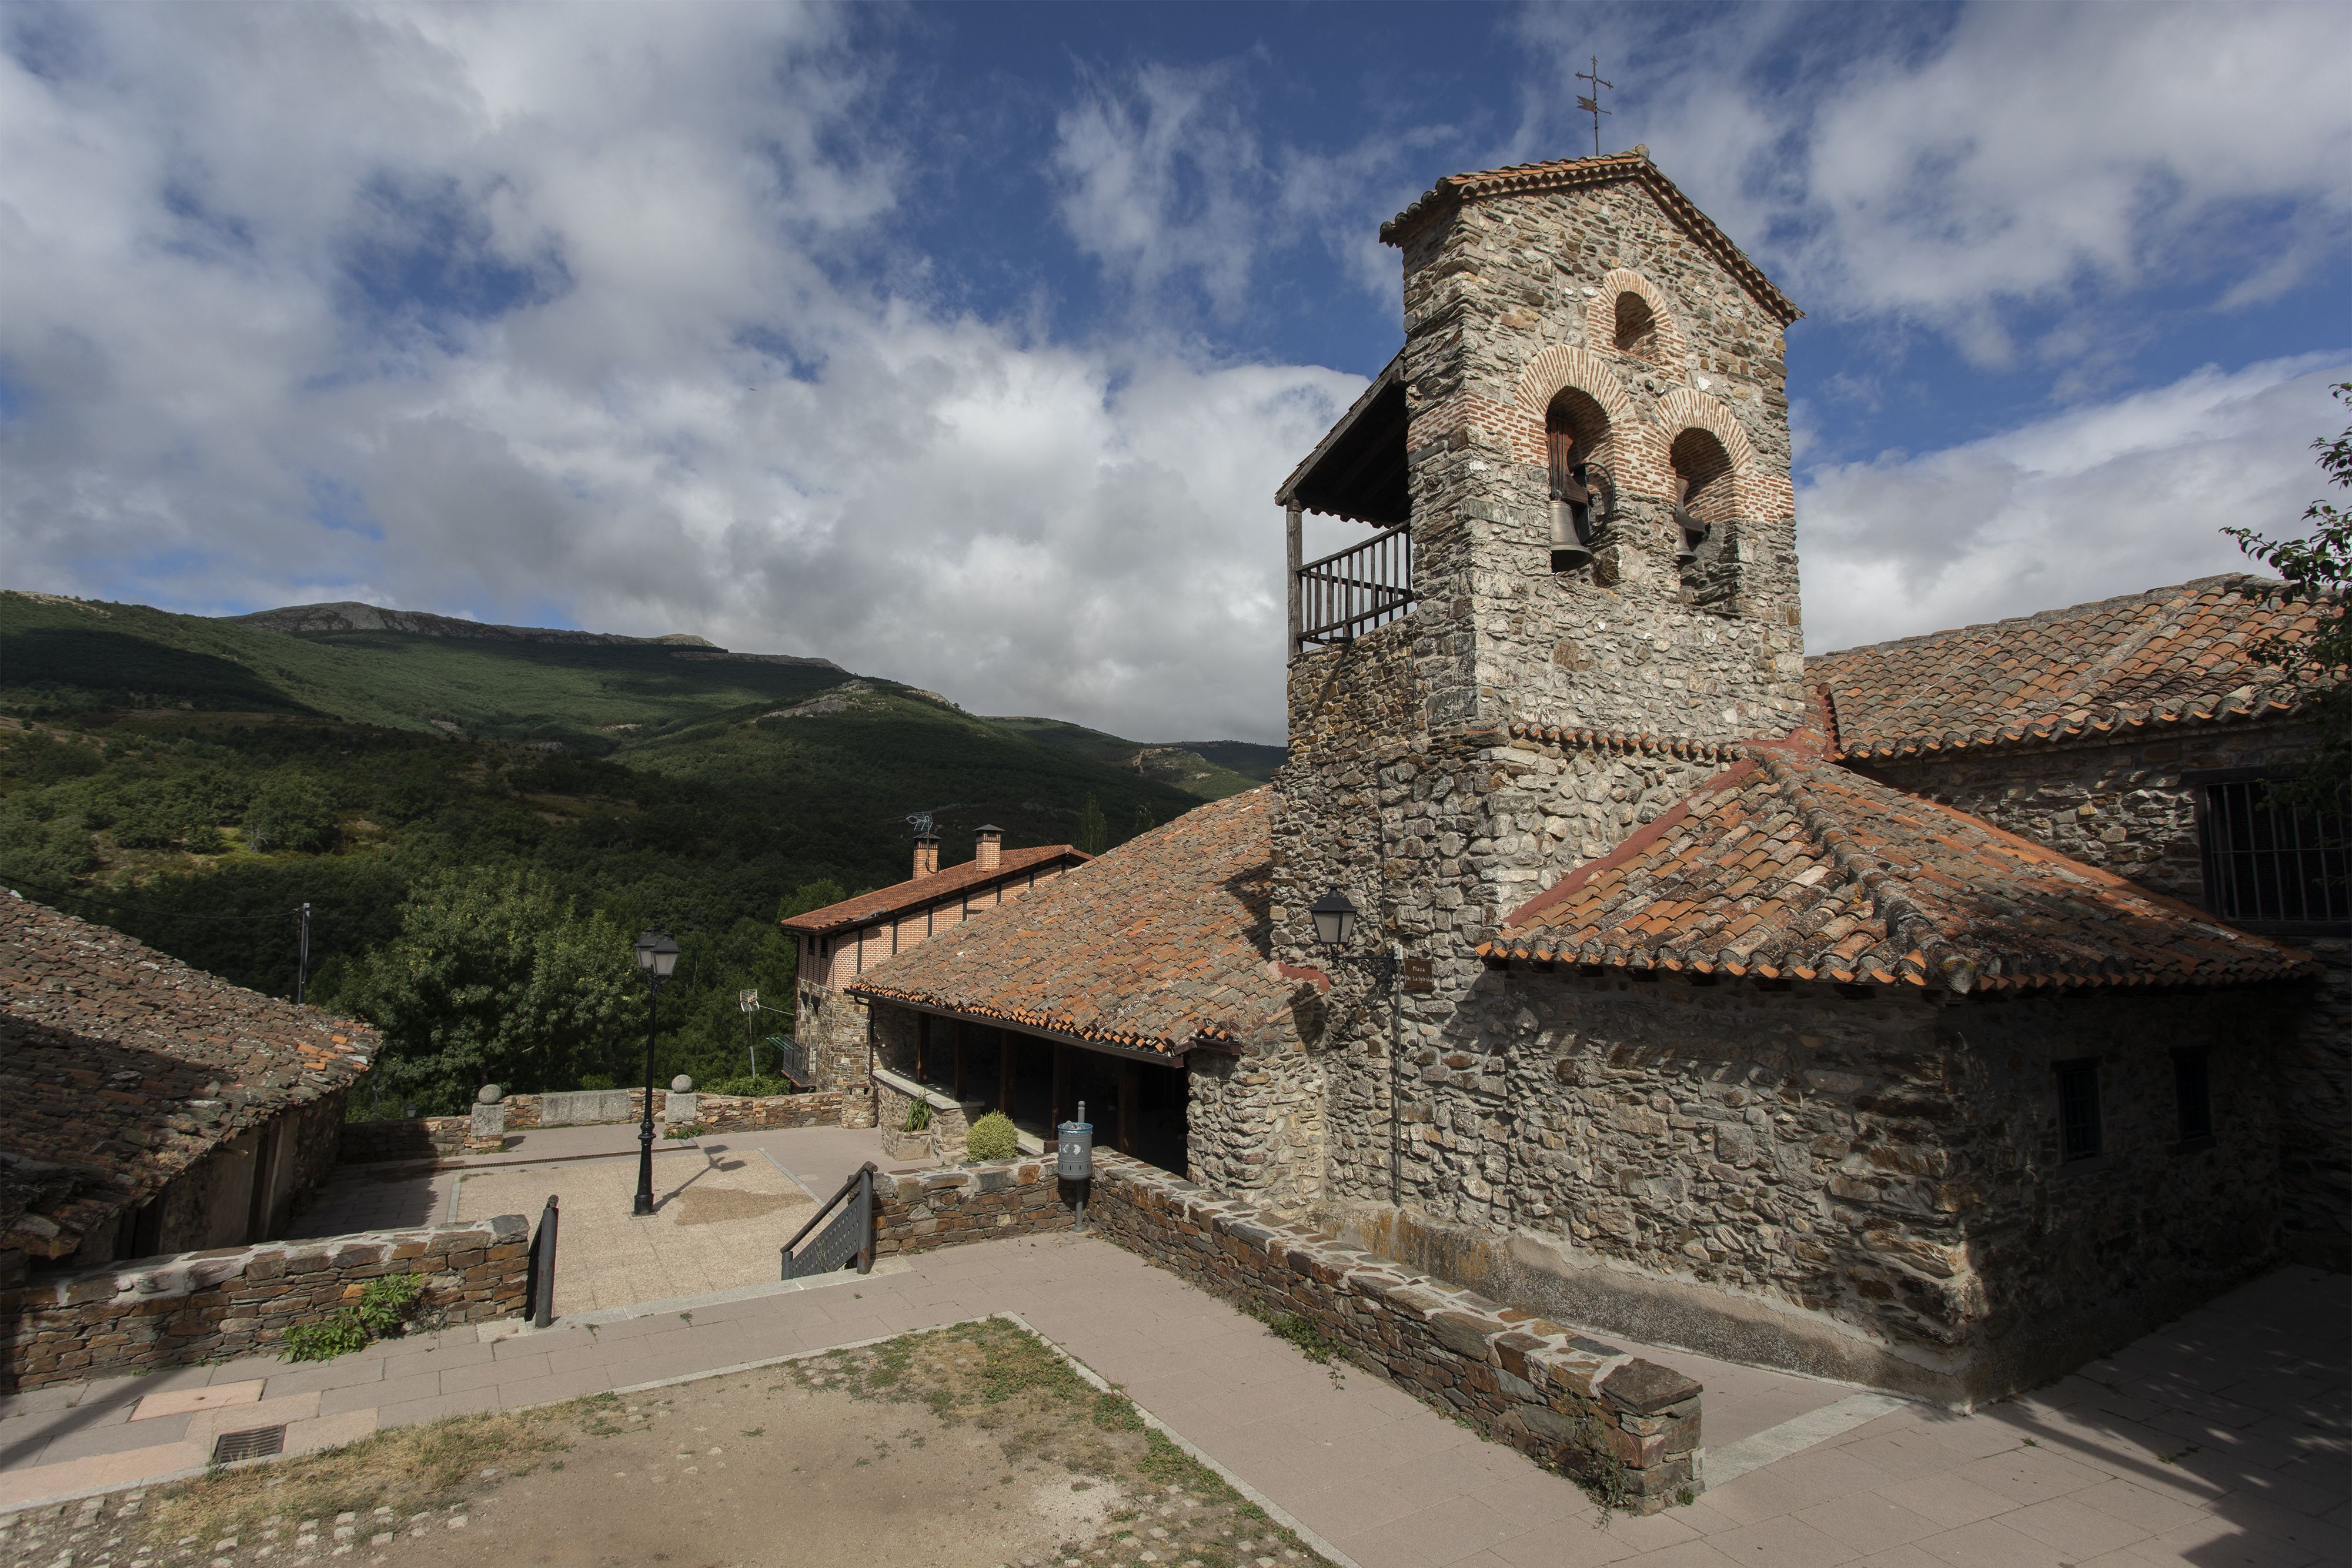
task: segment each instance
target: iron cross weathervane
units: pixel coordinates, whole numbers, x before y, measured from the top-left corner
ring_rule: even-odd
[[[1601,156],[1601,137],[1600,116],[1614,112],[1600,106],[1598,102],[1598,92],[1605,87],[1613,90],[1613,83],[1598,77],[1598,57],[1591,57],[1591,69],[1585,73],[1575,73],[1576,79],[1591,81],[1593,85],[1592,96],[1579,96],[1577,99],[1578,110],[1591,113],[1593,120],[1595,158]]]

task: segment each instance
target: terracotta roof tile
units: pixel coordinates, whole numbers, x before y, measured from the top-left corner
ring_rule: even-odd
[[[1803,315],[1727,235],[1656,168],[1643,149],[1596,158],[1560,159],[1448,176],[1400,214],[1381,226],[1380,238],[1398,246],[1425,225],[1469,202],[1491,196],[1577,188],[1631,180],[1643,184],[1683,228],[1726,267],[1785,328]]]
[[[2264,591],[2278,586],[2251,576],[2232,574],[2016,619],[1818,655],[1807,661],[1808,679],[1831,704],[1839,754],[1854,759],[1890,758],[1991,746],[2032,744],[2177,726],[2285,716],[2299,708],[2313,688],[2294,686],[2251,652],[2263,639],[2308,637],[2318,621],[2314,605],[2280,603]]]
[[[902,1000],[1112,1044],[1175,1054],[1207,1042],[1244,1043],[1267,1026],[1285,1027],[1298,981],[1278,978],[1270,962],[1272,789],[1262,787],[1191,811],[1029,893],[1023,900],[871,968],[847,989],[869,997]]]
[[[380,1043],[373,1029],[232,985],[125,936],[10,894],[0,894],[0,1249],[62,1258],[124,1207],[143,1200],[225,1140],[348,1084],[368,1067]]]
[[[1003,851],[998,866],[983,872],[977,859],[949,867],[926,877],[914,878],[781,920],[782,928],[812,936],[866,925],[1053,863],[1080,864],[1090,858],[1069,844]]]
[[[1607,856],[1580,867],[1511,915],[1481,951],[1488,956],[1942,988],[1960,991],[2050,987],[2247,983],[2293,977],[2309,969],[2308,957],[1956,810],[1894,789],[1827,760],[1760,748],[1712,779]],[[1790,837],[1795,852],[1742,890],[1748,870],[1726,865],[1741,836],[1761,831]]]

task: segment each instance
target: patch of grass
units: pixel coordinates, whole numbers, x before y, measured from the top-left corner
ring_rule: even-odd
[[[506,1474],[526,1474],[535,1459],[565,1448],[561,1430],[567,1416],[581,1413],[578,1405],[508,1414],[468,1416],[382,1432],[350,1445],[272,1464],[219,1470],[173,1486],[149,1500],[143,1522],[143,1538],[159,1545],[193,1535],[206,1541],[254,1534],[265,1518],[331,1520],[346,1511],[366,1516],[378,1507],[390,1507],[398,1517],[441,1507],[488,1465]]]

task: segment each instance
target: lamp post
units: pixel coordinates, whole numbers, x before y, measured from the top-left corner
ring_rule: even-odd
[[[1346,894],[1334,886],[1308,907],[1318,939],[1330,961],[1360,963],[1388,989],[1391,1013],[1390,1071],[1391,1147],[1390,1151],[1391,1204],[1402,1203],[1401,1056],[1401,995],[1396,981],[1402,947],[1392,942],[1383,946],[1377,960],[1368,961],[1346,951],[1353,946],[1360,919],[1358,911]]]
[[[657,999],[660,988],[673,973],[680,949],[669,936],[648,930],[642,933],[635,946],[637,967],[646,977],[649,988],[649,1020],[645,1068],[645,1096],[640,1132],[641,1155],[634,1216],[650,1216],[655,1210],[652,1180],[652,1153],[655,1136],[653,1115],[654,1055],[657,1027]]]

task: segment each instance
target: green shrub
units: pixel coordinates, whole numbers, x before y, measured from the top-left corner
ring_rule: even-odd
[[[208,823],[201,823],[188,828],[184,837],[184,846],[188,853],[208,855],[222,852],[226,847],[226,840],[218,827]]]
[[[338,1310],[320,1321],[295,1325],[287,1332],[281,1358],[289,1361],[323,1361],[362,1349],[374,1339],[399,1334],[423,1301],[424,1281],[413,1273],[383,1275],[366,1284],[356,1305]]]
[[[1018,1152],[1017,1133],[1011,1119],[1000,1112],[991,1112],[972,1124],[967,1134],[966,1146],[968,1155],[972,1159],[982,1161],[1012,1159]]]
[[[911,1134],[926,1132],[929,1129],[932,1119],[931,1106],[926,1102],[919,1100],[911,1103],[906,1121],[905,1131]]]
[[[756,1075],[745,1074],[712,1081],[703,1085],[703,1092],[709,1094],[746,1097],[772,1097],[791,1094],[801,1092],[789,1080],[779,1075],[762,1073]]]

